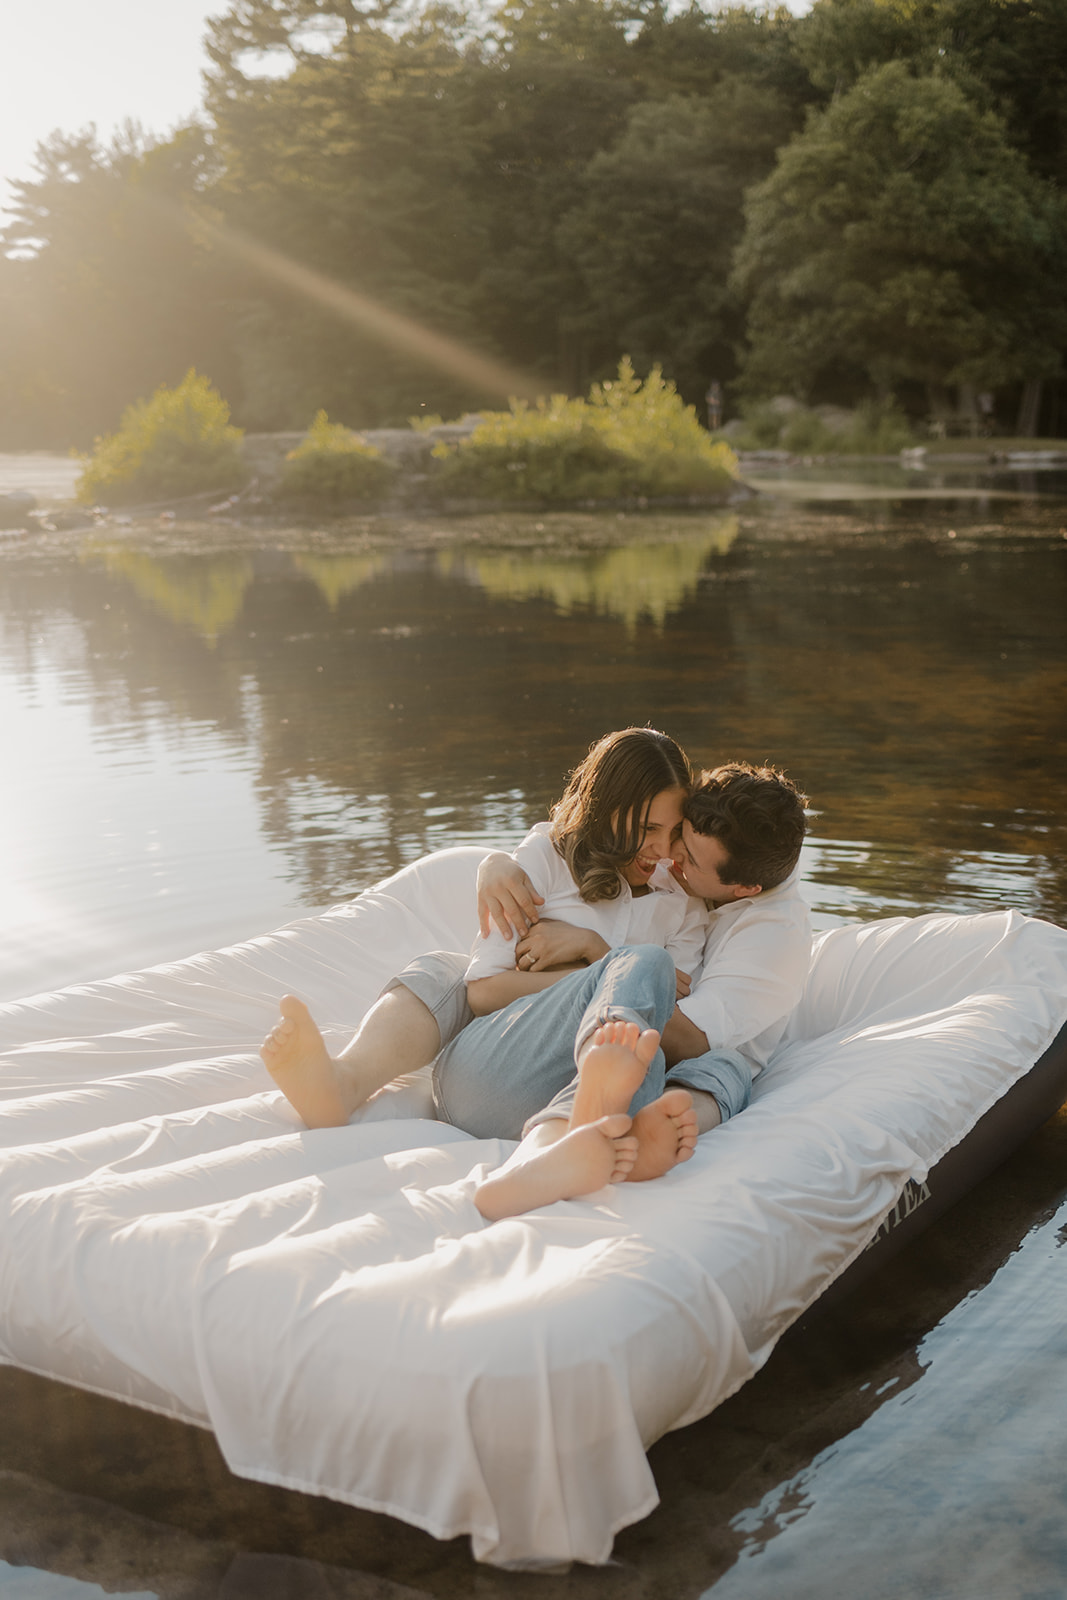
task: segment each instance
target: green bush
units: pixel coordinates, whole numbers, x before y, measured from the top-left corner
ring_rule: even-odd
[[[319,410],[302,442],[287,455],[285,468],[275,492],[279,497],[333,505],[352,500],[373,501],[381,498],[389,491],[394,470],[381,452],[340,424],[331,424],[325,411]]]
[[[856,422],[846,436],[848,443],[842,447],[859,453],[882,454],[894,454],[915,444],[915,436],[907,417],[892,401],[886,402],[872,400],[861,402],[856,411]]]
[[[810,455],[825,454],[846,448],[844,443],[845,435],[829,428],[816,411],[801,409],[781,419],[782,427],[778,443],[783,448],[796,455]]]
[[[713,442],[657,366],[642,384],[624,357],[616,380],[593,385],[588,401],[557,395],[531,406],[514,400],[508,412],[488,413],[470,436],[456,443],[438,442],[432,453],[441,463],[441,482],[446,491],[457,495],[543,502],[642,497],[646,498],[715,494],[731,488],[736,479],[736,457],[727,445]]]
[[[208,379],[191,370],[176,388],[159,387],[149,400],[139,400],[124,412],[117,433],[98,439],[78,481],[76,495],[83,503],[130,504],[232,489],[246,481],[247,471],[241,453],[242,431],[229,424],[229,408]]]
[[[826,408],[844,420],[833,426],[816,410],[798,406],[788,410],[776,408],[771,402],[754,402],[743,409],[744,428],[732,436],[732,441],[740,450],[781,448],[795,455],[860,454],[895,454],[914,443],[914,435],[906,417],[892,401],[866,400],[850,415]]]
[[[732,436],[733,441],[740,449],[766,449],[779,447],[786,417],[768,402],[755,402],[744,406],[742,410],[743,429]]]

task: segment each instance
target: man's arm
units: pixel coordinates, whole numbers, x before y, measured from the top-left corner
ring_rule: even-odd
[[[544,904],[544,899],[534,888],[527,874],[513,857],[503,852],[493,851],[479,865],[477,880],[479,926],[484,939],[489,937],[491,918],[504,938],[510,940],[514,935],[525,936],[538,921],[538,907]]]
[[[689,997],[680,1002],[681,1012],[697,1036],[689,1035],[689,1043],[705,1041],[697,1050],[688,1049],[679,1059],[687,1059],[709,1048],[737,1049],[750,1044],[775,1024],[783,1021],[799,1001],[810,964],[811,928],[804,906],[788,905],[769,918],[756,909],[708,951],[705,966]]]
[[[695,1058],[707,1052],[709,1048],[708,1036],[676,1005],[662,1035],[661,1044],[668,1068],[675,1066],[681,1061]]]
[[[501,1009],[515,1000],[546,989],[570,972],[582,970],[579,966],[543,972],[509,971],[470,980],[467,985],[467,996],[470,1007],[475,1016],[484,1016]]]

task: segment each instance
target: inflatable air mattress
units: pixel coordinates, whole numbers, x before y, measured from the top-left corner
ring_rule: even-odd
[[[1015,913],[904,918],[840,927],[818,937],[804,998],[745,1113],[701,1140],[695,1157],[658,1182],[618,1187],[490,1226],[472,1204],[474,1184],[513,1148],[433,1122],[427,1083],[417,1077],[386,1090],[346,1128],[308,1131],[272,1085],[255,1052],[285,990],[306,998],[332,1044],[344,1041],[385,980],[423,949],[470,945],[478,850],[454,849],[416,863],[350,903],[229,949],[0,1007],[0,1360],[214,1430],[234,1473],[388,1513],[444,1538],[467,1533],[478,1560],[515,1567],[608,1561],[616,1531],[650,1512],[658,1495],[644,1452],[656,1438],[709,1412],[761,1368],[780,1335],[882,1237],[899,1234],[937,1206],[955,1155],[972,1143],[969,1172],[989,1163],[990,1121],[1007,1105],[1010,1142],[1021,1137],[1067,1093],[1067,1049],[1053,1044],[1067,1017],[1067,931]]]

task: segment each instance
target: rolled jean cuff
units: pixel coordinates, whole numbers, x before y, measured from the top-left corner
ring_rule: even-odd
[[[596,1015],[588,1020],[576,1039],[575,1051],[576,1057],[597,1028],[610,1021],[633,1023],[643,1032],[647,1026],[647,1019],[640,1013],[624,1005],[608,1002],[597,1009]],[[529,1117],[523,1127],[523,1137],[534,1127],[549,1121],[570,1119],[578,1086],[577,1075],[573,1081],[558,1092],[544,1109]],[[651,1098],[657,1097],[662,1090],[663,1056],[658,1050],[643,1084],[635,1094],[630,1109],[632,1114]]]
[[[598,1007],[594,1015],[587,1014],[575,1040],[574,1054],[576,1063],[583,1049],[597,1029],[609,1022],[616,1021],[635,1024],[642,1033],[650,1026],[647,1019],[639,1012],[625,1005],[607,1001]]]
[[[730,1050],[708,1051],[699,1057],[680,1062],[666,1074],[666,1087],[678,1086],[710,1093],[716,1100],[723,1123],[746,1108],[750,1101],[753,1075],[751,1066],[739,1052]]]
[[[434,1017],[440,1033],[440,1050],[452,1041],[475,1017],[468,1004],[465,977],[470,958],[464,953],[441,951],[433,951],[417,957],[383,987],[379,998],[402,985],[421,1000]]]

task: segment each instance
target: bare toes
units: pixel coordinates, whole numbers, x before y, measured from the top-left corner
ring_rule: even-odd
[[[282,996],[279,1002],[279,1010],[286,1026],[293,1027],[296,1023],[310,1019],[310,1013],[307,1004],[295,996],[288,994]]]
[[[615,1164],[609,1182],[613,1184],[624,1182],[634,1166],[638,1152],[638,1142],[635,1136],[628,1135],[614,1140],[615,1152]]]
[[[635,1024],[621,1019],[611,1019],[597,1027],[593,1040],[594,1045],[615,1045],[631,1049],[636,1044],[639,1030]]]
[[[640,1032],[633,1046],[634,1052],[638,1058],[646,1067],[650,1065],[660,1044],[660,1033],[652,1028]]]

